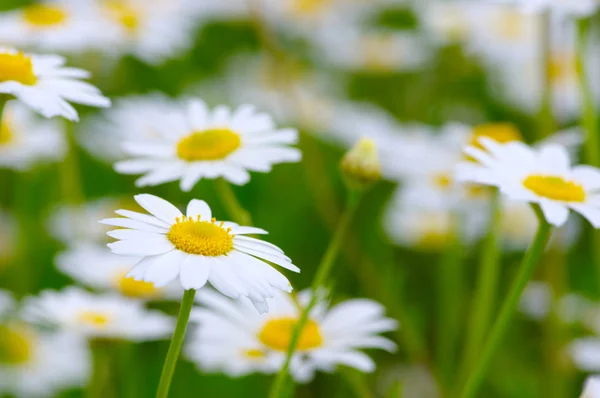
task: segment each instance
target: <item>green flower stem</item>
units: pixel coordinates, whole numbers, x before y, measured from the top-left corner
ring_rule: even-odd
[[[550,236],[551,227],[545,219],[538,206],[533,206],[539,219],[539,224],[537,232],[533,242],[528,249],[522,261],[518,274],[513,282],[509,292],[504,301],[500,313],[493,326],[486,341],[480,356],[477,360],[474,367],[467,380],[460,396],[462,398],[470,398],[474,397],[483,380],[487,370],[493,358],[510,326],[510,322],[518,306],[521,295],[544,251]]]
[[[587,163],[596,167],[600,167],[600,145],[598,139],[598,118],[595,107],[593,95],[591,91],[590,84],[585,63],[585,55],[588,44],[590,23],[590,19],[582,19],[578,21],[578,30],[576,52],[576,71],[580,88],[581,102],[583,107],[582,124],[585,131],[586,137],[584,148]],[[593,229],[592,235],[592,245],[594,264],[595,262],[598,281],[598,289],[600,289],[600,230]]]
[[[323,287],[329,275],[346,234],[353,219],[360,198],[360,194],[356,192],[350,192],[346,209],[341,219],[318,268],[315,276],[311,285],[312,292],[312,296],[308,305],[303,308],[298,321],[293,331],[285,362],[276,377],[272,386],[269,396],[271,398],[280,398],[285,396],[286,386],[288,384],[290,363],[297,346],[302,331],[308,319],[309,313],[317,302],[320,287]]]
[[[0,128],[2,125],[3,117],[3,113],[6,105],[7,103],[12,97],[8,95],[4,94],[0,94]]]
[[[97,339],[90,341],[90,344],[92,353],[93,363],[92,377],[87,387],[85,396],[88,398],[102,398],[115,395],[116,391],[114,390],[111,359],[112,351],[114,350],[113,343],[109,340]]]
[[[541,15],[541,29],[540,36],[541,38],[540,53],[542,68],[540,72],[543,81],[541,105],[538,115],[538,134],[537,139],[540,140],[545,138],[552,134],[555,128],[555,123],[552,110],[552,84],[549,66],[551,62],[550,20],[549,12],[546,12]]]
[[[463,248],[459,228],[460,222],[458,215],[453,215],[451,229],[446,248],[442,255],[437,273],[438,279],[438,299],[437,312],[438,320],[436,342],[436,360],[438,366],[439,378],[443,386],[446,390],[454,377],[453,372],[456,362],[456,348],[460,333],[462,297],[463,287],[463,272],[462,268]]]
[[[489,230],[482,251],[482,255],[478,272],[478,277],[475,295],[473,300],[470,321],[463,360],[460,380],[464,380],[469,370],[475,361],[482,345],[486,334],[488,332],[492,314],[494,310],[500,267],[500,251],[499,244],[501,228],[501,209],[499,192],[495,190],[492,195],[490,205],[490,221]]]
[[[220,197],[222,203],[225,207],[227,212],[233,221],[241,225],[249,226],[253,224],[249,212],[244,209],[240,204],[230,184],[225,179],[220,178],[214,181],[216,191]]]
[[[84,202],[84,197],[79,166],[79,161],[77,151],[77,145],[74,134],[74,122],[67,122],[65,132],[68,145],[66,157],[60,166],[60,174],[61,186],[64,200],[71,205],[76,205]]]
[[[164,364],[159,384],[156,395],[157,398],[164,398],[168,397],[169,389],[179,355],[183,342],[189,318],[194,301],[196,290],[190,289],[184,292],[178,316],[176,325]]]

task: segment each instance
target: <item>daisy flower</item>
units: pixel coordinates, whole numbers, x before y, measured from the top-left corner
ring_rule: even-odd
[[[107,27],[98,16],[100,11],[89,1],[50,0],[6,12],[0,14],[0,42],[22,48],[28,48],[43,51],[55,52],[82,53],[94,48],[104,39]]]
[[[59,270],[84,285],[103,291],[117,291],[123,295],[128,297],[146,300],[174,299],[179,300],[182,294],[179,284],[172,283],[162,288],[155,287],[152,282],[139,281],[127,276],[133,265],[140,261],[141,257],[132,257],[115,255],[103,245],[91,243],[81,243],[56,256],[56,263]]]
[[[72,121],[78,121],[78,113],[69,102],[77,103],[97,107],[108,107],[111,103],[109,99],[103,96],[99,90],[90,84],[79,80],[89,77],[89,73],[81,69],[65,67],[65,59],[57,55],[45,55],[27,54],[12,48],[6,48],[0,47],[0,94],[7,94],[13,96],[21,102],[47,118],[61,116]]]
[[[66,154],[67,146],[62,126],[55,121],[39,120],[34,113],[22,105],[16,102],[7,104],[0,122],[0,168],[9,168],[17,170],[26,170],[31,168],[39,162],[50,161],[61,161]]]
[[[174,324],[171,318],[158,311],[147,310],[141,301],[129,299],[115,294],[97,295],[76,287],[69,287],[61,291],[44,291],[37,297],[27,298],[23,308],[24,317],[30,322],[53,326],[90,338],[122,339],[139,342],[168,338],[172,331]]]
[[[584,386],[584,390],[580,398],[600,398],[600,376],[591,376],[587,378]]]
[[[235,184],[241,185],[247,183],[250,178],[249,171],[269,172],[274,164],[285,162],[298,162],[301,157],[300,150],[287,146],[296,143],[299,134],[293,129],[278,129],[269,115],[256,112],[253,106],[245,105],[233,110],[223,106],[219,106],[210,111],[202,100],[191,100],[186,112],[171,113],[168,123],[156,127],[156,132],[161,138],[150,143],[143,140],[126,141],[123,146],[124,151],[135,159],[115,163],[115,171],[126,174],[146,174],[135,182],[137,186],[156,185],[180,179],[180,186],[183,191],[190,191],[201,178],[212,179],[222,177]]]
[[[540,321],[546,318],[549,314],[552,308],[554,294],[552,288],[548,283],[537,281],[533,281],[528,283],[519,302],[520,311],[533,320]],[[557,306],[556,311],[560,320],[566,324],[584,323],[590,316],[593,312],[594,306],[593,302],[577,294],[571,293],[560,297],[556,300]]]
[[[207,308],[193,308],[190,321],[199,324],[192,334],[186,349],[187,356],[202,370],[221,371],[231,376],[238,376],[253,372],[275,373],[283,365],[294,327],[300,315],[301,307],[309,304],[311,293],[306,291],[299,294],[296,301],[294,296],[280,292],[270,302],[271,310],[267,315],[254,312],[248,299],[233,301],[209,291],[201,291],[197,300]],[[297,348],[291,362],[290,373],[297,382],[309,382],[317,371],[333,372],[338,365],[346,365],[364,372],[373,372],[376,363],[359,349],[378,348],[393,352],[396,347],[392,341],[378,334],[397,329],[397,321],[384,317],[384,307],[375,302],[365,299],[352,299],[328,308],[328,304],[321,299],[311,311],[307,324],[301,332]]]
[[[465,153],[480,163],[464,162],[457,167],[457,176],[459,180],[495,186],[509,199],[539,204],[547,221],[554,226],[561,226],[568,220],[569,208],[581,214],[596,228],[600,228],[600,206],[596,192],[600,187],[600,170],[590,166],[583,165],[572,167],[567,151],[564,147],[554,144],[547,144],[535,149],[519,142],[512,142],[505,144],[500,144],[489,138],[483,137],[478,140],[485,150],[471,146],[466,148]]]
[[[79,129],[79,140],[84,148],[96,158],[110,163],[124,159],[128,156],[121,148],[121,144],[126,140],[151,143],[155,141],[160,142],[160,137],[157,131],[157,126],[162,125],[164,129],[168,128],[169,119],[168,115],[177,109],[179,103],[161,94],[156,93],[147,95],[126,97],[115,100],[112,107],[104,111],[99,115],[94,116],[84,121]]]
[[[21,397],[40,396],[53,396],[66,389],[76,387],[82,387],[88,379],[91,368],[91,360],[89,351],[84,340],[74,335],[58,331],[40,330],[30,325],[9,317],[9,313],[14,310],[14,302],[7,293],[0,290],[0,393]]]
[[[184,289],[200,289],[208,282],[223,294],[236,299],[243,296],[250,298],[260,312],[268,311],[267,298],[273,297],[277,289],[289,292],[293,289],[286,277],[272,267],[268,262],[296,272],[300,271],[279,247],[267,242],[246,236],[250,234],[268,234],[263,229],[243,226],[230,222],[215,221],[210,208],[204,201],[194,199],[188,203],[186,215],[182,214],[174,205],[153,195],[141,194],[134,197],[138,204],[148,211],[150,215],[124,210],[115,212],[125,217],[101,220],[104,224],[126,228],[111,231],[107,234],[119,240],[108,245],[115,254],[142,257],[128,275],[136,279],[154,283],[156,287],[162,287],[178,278]]]

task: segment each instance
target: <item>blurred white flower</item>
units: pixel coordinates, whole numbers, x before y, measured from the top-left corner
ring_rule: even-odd
[[[48,290],[41,292],[39,296],[27,298],[24,304],[23,315],[26,320],[43,325],[54,326],[67,331],[90,338],[105,338],[129,340],[138,342],[168,338],[172,331],[174,324],[172,319],[158,311],[147,310],[141,301],[130,299],[114,294],[94,294],[77,287],[68,287],[61,291],[52,291]]]
[[[585,383],[583,392],[580,398],[600,398],[600,377],[596,375],[597,376],[592,376],[588,377]]]
[[[297,142],[298,134],[294,128],[278,129],[270,116],[264,113],[256,112],[253,106],[245,105],[233,110],[225,106],[218,106],[212,111],[200,100],[192,100],[185,112],[171,113],[167,123],[155,127],[160,139],[152,142],[131,140],[124,143],[123,150],[135,159],[122,161],[115,164],[115,171],[127,174],[146,174],[135,182],[137,186],[156,185],[180,179],[180,186],[183,191],[190,191],[197,182],[203,178],[213,179],[221,177],[235,184],[241,185],[247,183],[251,177],[248,171],[269,172],[274,164],[299,161],[302,153],[297,149],[288,146]]]
[[[483,146],[483,150],[474,146],[467,147],[464,152],[479,162],[465,161],[457,169],[457,178],[462,181],[494,186],[498,187],[503,194],[510,199],[539,204],[547,221],[554,226],[562,226],[567,220],[570,208],[581,214],[596,228],[600,227],[600,210],[596,203],[598,198],[594,191],[600,187],[600,170],[590,166],[581,165],[572,167],[567,150],[562,146],[554,144],[546,144],[537,149],[518,142],[500,143],[483,136],[478,142]]]
[[[242,235],[253,234],[268,234],[264,230],[216,220],[206,202],[194,199],[188,203],[186,215],[182,214],[174,205],[152,194],[135,195],[135,200],[152,215],[123,210],[115,212],[125,217],[101,220],[105,224],[125,228],[109,231],[108,235],[120,240],[108,245],[115,254],[143,257],[128,275],[136,279],[154,283],[156,287],[162,287],[178,278],[184,289],[200,289],[208,282],[222,293],[232,298],[249,297],[260,312],[268,311],[266,299],[272,297],[278,289],[290,292],[292,288],[287,278],[270,265],[267,261],[296,272],[300,271],[283,252],[280,248],[270,243]]]
[[[180,104],[164,95],[158,93],[141,96],[135,96],[125,97],[115,100],[112,107],[98,115],[83,121],[79,130],[79,140],[89,153],[102,160],[112,162],[126,158],[126,153],[122,150],[121,145],[125,140],[147,142],[160,141],[160,137],[157,132],[158,126],[163,125],[165,129],[169,127],[169,115],[176,110]]]
[[[552,304],[554,294],[551,286],[547,282],[534,281],[529,282],[524,291],[519,303],[520,311],[532,319],[538,321],[545,319],[551,311]],[[590,318],[594,313],[595,306],[593,302],[580,295],[574,293],[570,293],[556,299],[556,312],[560,320],[566,324],[581,324],[588,323]]]
[[[569,15],[579,17],[585,17],[594,14],[600,6],[600,2],[597,0],[490,0],[494,2],[500,2],[514,5],[519,7],[522,11],[536,13],[547,11],[555,12],[562,15]]]
[[[126,275],[141,258],[115,255],[103,245],[92,243],[81,243],[56,256],[56,262],[58,269],[84,285],[103,291],[117,291],[123,295],[128,297],[145,300],[159,300],[170,299],[181,300],[182,290],[178,283],[173,283],[161,288],[155,287],[152,282],[138,281]]]
[[[197,300],[208,308],[195,308],[189,319],[200,326],[192,332],[185,353],[202,371],[220,371],[230,376],[239,376],[254,372],[274,373],[278,371],[284,362],[293,331],[303,306],[307,305],[311,298],[310,291],[301,292],[297,297],[284,293],[278,293],[269,303],[271,310],[268,314],[257,314],[247,299],[233,301],[209,291],[201,291]],[[384,307],[374,301],[365,299],[352,299],[329,308],[327,303],[321,299],[311,311],[308,320],[300,335],[296,352],[291,360],[290,373],[297,382],[309,382],[317,371],[334,372],[338,365],[350,366],[364,372],[375,371],[375,362],[359,349],[376,348],[393,351],[397,348],[392,341],[378,334],[397,329],[397,321],[384,317]]]
[[[26,54],[11,48],[0,48],[0,94],[12,95],[21,102],[47,118],[61,116],[72,121],[79,121],[78,113],[68,101],[96,107],[109,107],[111,103],[98,89],[90,84],[79,80],[89,77],[89,73],[81,69],[65,67],[65,59],[57,55],[46,55]]]
[[[64,126],[56,121],[40,120],[34,112],[17,102],[9,102],[5,108],[0,127],[0,168],[9,168],[17,170],[27,170],[39,163],[62,160],[66,154],[67,144],[63,130]]]
[[[26,48],[41,52],[78,53],[94,50],[105,38],[107,25],[99,16],[100,10],[89,1],[55,0],[50,0],[9,11],[0,14],[0,42],[20,48]]]
[[[472,36],[474,23],[475,19],[473,13],[476,3],[469,1],[459,1],[447,2],[431,1],[433,2],[424,1],[415,4],[415,9],[423,22],[425,30],[435,41],[442,44],[467,42]]]
[[[91,359],[85,341],[77,336],[59,331],[40,330],[8,316],[15,309],[15,303],[9,293],[0,290],[0,318],[8,317],[0,322],[0,394],[7,394],[19,397],[42,397],[53,396],[63,389],[83,386],[89,377],[91,366]]]

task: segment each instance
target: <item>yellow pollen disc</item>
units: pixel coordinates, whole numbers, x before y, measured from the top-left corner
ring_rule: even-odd
[[[553,54],[548,61],[547,66],[547,71],[550,82],[557,83],[567,81],[572,78],[576,78],[576,62],[574,54]]]
[[[128,32],[133,34],[138,30],[140,23],[140,17],[139,12],[132,7],[128,5],[121,1],[109,1],[107,4],[107,8],[112,18],[123,26]]]
[[[531,191],[540,196],[555,200],[567,202],[581,202],[585,201],[586,195],[584,188],[579,184],[572,181],[568,181],[561,177],[556,176],[534,175],[529,175],[523,182],[524,186]]]
[[[177,156],[183,160],[190,161],[217,160],[225,158],[241,146],[241,139],[239,135],[228,129],[211,129],[209,130],[195,132],[181,139],[177,145]]]
[[[434,176],[434,181],[435,185],[442,189],[446,189],[450,188],[453,182],[453,180],[450,174],[448,173],[441,173],[439,174]]]
[[[302,17],[303,16],[307,16],[316,14],[325,8],[328,2],[327,0],[294,0],[292,7],[292,11],[294,15]]]
[[[243,351],[243,355],[248,358],[253,359],[262,359],[265,357],[265,353],[261,350],[257,349],[249,349]]]
[[[263,327],[258,336],[259,340],[268,347],[275,350],[286,352],[289,346],[293,332],[297,322],[295,318],[285,317],[287,318],[277,318],[269,320]],[[318,324],[310,319],[305,325],[300,335],[297,346],[297,350],[302,351],[310,350],[321,346],[323,341]]]
[[[95,311],[84,311],[79,314],[78,320],[82,323],[92,326],[100,328],[106,327],[109,323],[110,319],[110,316],[104,313]]]
[[[48,27],[58,25],[66,21],[67,15],[64,10],[59,7],[49,5],[37,4],[26,7],[23,12],[23,16],[26,22],[36,27]]]
[[[210,256],[214,257],[224,255],[233,250],[233,235],[230,234],[230,228],[226,229],[222,227],[222,222],[218,226],[214,218],[210,221],[201,221],[199,215],[196,220],[190,217],[183,216],[182,218],[177,218],[176,223],[172,225],[166,236],[173,245],[178,249],[184,252],[197,255]]]
[[[20,52],[15,54],[9,53],[0,53],[0,82],[11,81],[16,81],[26,85],[32,85],[36,84],[37,80],[33,70],[33,65],[31,57],[27,56]]]
[[[119,276],[118,283],[118,287],[121,293],[126,296],[136,298],[146,298],[155,297],[160,293],[160,289],[156,288],[152,282],[140,281],[135,280],[131,277],[127,277],[125,272]]]
[[[478,140],[483,137],[487,137],[499,143],[506,143],[516,141],[522,141],[522,136],[516,127],[510,123],[491,123],[477,126],[473,129],[473,133],[471,138],[470,145],[482,149],[484,149]]]
[[[30,332],[25,326],[15,325],[0,325],[0,364],[16,365],[26,363],[30,358],[32,353],[33,337]]]

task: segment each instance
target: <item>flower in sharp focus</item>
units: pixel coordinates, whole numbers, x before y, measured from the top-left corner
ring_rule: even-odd
[[[495,186],[508,198],[519,201],[539,204],[545,217],[550,224],[560,226],[566,222],[571,209],[581,214],[596,228],[600,227],[600,198],[596,192],[600,187],[600,170],[590,166],[582,165],[572,167],[567,151],[564,147],[554,144],[547,144],[535,149],[519,142],[501,144],[484,136],[478,140],[485,150],[472,146],[465,148],[465,152],[479,163],[464,162],[457,167],[457,178],[463,181]]]
[[[267,314],[256,314],[248,300],[233,301],[209,291],[202,291],[197,300],[207,308],[194,308],[190,320],[200,325],[192,334],[186,350],[187,355],[202,370],[221,371],[231,376],[238,376],[253,372],[273,373],[278,371],[285,360],[293,330],[300,315],[301,307],[307,305],[311,298],[310,291],[301,292],[297,297],[290,294],[279,293],[270,301],[271,311]],[[328,308],[328,304],[321,299],[311,311],[308,320],[300,334],[296,352],[291,361],[290,373],[297,382],[309,382],[317,371],[333,372],[338,365],[346,365],[364,372],[373,372],[376,363],[359,349],[378,348],[393,352],[396,347],[392,341],[378,334],[397,329],[397,322],[384,316],[384,306],[368,299],[352,299]]]
[[[78,121],[78,113],[69,102],[77,103],[97,107],[108,107],[112,103],[98,89],[90,84],[79,80],[89,77],[89,73],[81,69],[65,67],[65,59],[57,55],[47,55],[27,54],[11,48],[0,48],[0,94],[12,95],[21,102],[47,118],[58,116],[74,121]]]
[[[126,298],[116,294],[94,294],[77,287],[68,287],[61,291],[43,291],[38,297],[30,297],[26,299],[23,310],[24,318],[30,322],[45,325],[54,326],[67,331],[90,338],[119,339],[135,341],[147,341],[168,338],[172,332],[174,324],[172,319],[158,311],[146,309],[141,301]]]
[[[120,240],[108,245],[115,254],[143,257],[128,275],[136,279],[154,283],[159,288],[178,278],[184,289],[200,289],[208,282],[223,294],[236,299],[242,296],[250,298],[260,312],[269,311],[266,299],[274,296],[277,290],[291,291],[292,287],[286,277],[265,261],[270,262],[295,272],[300,271],[283,252],[280,248],[270,243],[243,235],[254,234],[267,234],[263,229],[243,226],[230,222],[215,221],[210,208],[204,201],[194,199],[188,203],[186,215],[182,214],[174,205],[153,195],[142,194],[135,196],[135,200],[152,215],[123,210],[115,212],[125,217],[101,220],[105,224],[126,228],[110,231],[108,235]]]
[[[10,317],[10,313],[15,309],[15,303],[7,293],[0,291],[0,394],[6,394],[20,397],[41,396],[53,396],[62,390],[74,387],[80,387],[84,385],[89,376],[91,368],[91,359],[85,341],[77,336],[60,331],[40,330],[31,325]]]
[[[298,162],[302,156],[299,150],[288,146],[297,142],[298,134],[295,129],[278,129],[269,115],[256,112],[252,106],[242,106],[233,111],[225,106],[218,106],[211,112],[201,100],[192,100],[186,111],[171,114],[167,124],[156,126],[160,139],[152,142],[140,141],[129,141],[124,143],[123,148],[126,153],[137,158],[116,162],[115,169],[119,172],[127,174],[146,174],[135,182],[137,186],[156,185],[180,179],[180,186],[183,191],[190,191],[197,182],[203,178],[214,179],[220,177],[239,185],[247,183],[251,177],[248,171],[269,172],[274,164],[285,162]]]
[[[26,170],[41,162],[48,161],[61,161],[66,154],[67,144],[62,127],[57,121],[39,120],[33,112],[21,104],[13,102],[6,105],[0,125],[0,168],[9,168],[17,170]]]
[[[80,243],[59,254],[56,259],[57,268],[75,280],[85,285],[101,291],[116,291],[128,297],[144,300],[161,300],[170,299],[181,300],[182,290],[179,284],[173,283],[161,288],[157,287],[151,282],[137,280],[127,275],[136,263],[140,261],[140,257],[119,256],[112,253],[106,246],[92,243]]]
[[[97,48],[99,43],[105,39],[107,24],[103,24],[101,18],[98,18],[99,12],[98,8],[89,1],[50,0],[27,6],[0,14],[0,42],[23,48],[34,49],[40,51],[78,53]]]
[[[583,392],[580,398],[600,398],[600,377],[596,375],[597,376],[592,376],[588,377],[585,383]]]

